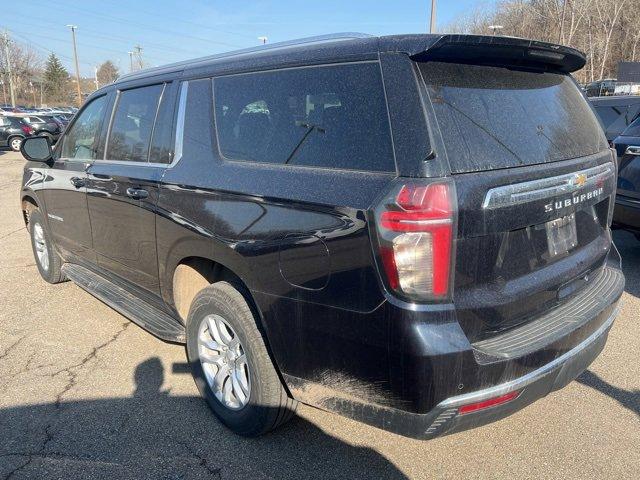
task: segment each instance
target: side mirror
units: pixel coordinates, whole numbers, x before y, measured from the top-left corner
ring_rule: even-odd
[[[640,146],[628,146],[625,152],[625,155],[629,155],[640,156]]]
[[[52,158],[52,152],[48,137],[31,137],[23,140],[20,150],[24,158],[29,161],[44,162],[49,162]]]

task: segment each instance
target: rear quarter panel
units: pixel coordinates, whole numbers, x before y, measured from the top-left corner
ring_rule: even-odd
[[[213,260],[233,271],[247,286],[255,303],[272,352],[281,372],[308,379],[315,372],[372,369],[370,360],[353,350],[353,359],[344,353],[344,342],[361,345],[363,340],[359,334],[363,326],[341,321],[375,309],[384,302],[372,251],[365,212],[395,175],[272,165],[225,160],[219,155],[213,130],[212,112],[201,109],[201,115],[188,115],[185,124],[185,139],[181,160],[165,171],[159,191],[157,229],[159,272],[162,296],[169,305],[173,304],[172,282],[176,266],[186,258],[195,256]],[[383,341],[387,319],[382,317],[378,325],[369,325],[369,329],[380,333],[376,342],[380,351],[376,353],[380,375],[388,376],[386,360],[387,345]]]

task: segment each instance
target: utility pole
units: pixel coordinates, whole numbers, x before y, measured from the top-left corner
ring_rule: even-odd
[[[67,25],[71,30],[72,34],[73,48],[75,65],[77,86],[78,106],[82,106],[82,97],[80,81],[80,76],[78,58],[77,54],[76,39],[75,31],[78,27],[74,25]]]
[[[6,106],[7,102],[6,92],[4,80],[0,79],[0,85],[2,85],[2,90],[4,103]]]
[[[94,71],[95,85],[97,91],[99,89],[98,72],[98,68],[96,65],[94,68]]]
[[[130,60],[130,73],[133,72],[133,53],[134,52],[130,51],[128,53]]]
[[[33,99],[33,107],[36,107],[37,103],[36,102],[36,95],[34,86],[32,82],[30,80],[29,85],[32,93]]]
[[[267,43],[268,37],[266,36],[260,36],[256,38],[261,41],[263,45]]]
[[[137,59],[138,65],[138,69],[142,69],[143,67],[143,63],[142,54],[143,50],[141,46],[137,45],[134,48]]]
[[[429,33],[436,33],[436,11],[437,9],[436,0],[431,0],[431,9],[430,22],[430,26]]]
[[[11,106],[15,108],[15,95],[13,81],[11,66],[11,61],[9,53],[9,38],[8,33],[6,30],[3,36],[4,42],[4,48],[8,77],[11,102]]]

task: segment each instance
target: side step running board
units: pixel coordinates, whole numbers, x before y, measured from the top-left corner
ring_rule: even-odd
[[[179,343],[186,343],[185,327],[176,319],[170,315],[152,306],[101,276],[84,267],[74,264],[63,264],[62,271],[66,277],[82,288],[138,325],[162,340]]]

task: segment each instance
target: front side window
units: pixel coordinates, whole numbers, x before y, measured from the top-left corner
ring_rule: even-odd
[[[228,159],[325,168],[386,172],[395,171],[387,112],[379,66],[375,62],[332,66],[313,67],[228,76],[214,79],[215,116],[220,151]]]
[[[106,96],[102,96],[94,100],[86,106],[64,138],[62,149],[62,157],[71,159],[82,160],[91,160],[95,159],[99,137],[99,129],[106,103]]]
[[[107,144],[106,158],[110,160],[138,162],[147,162],[149,153],[150,141],[157,112],[159,100],[163,89],[163,85],[154,85],[120,92],[115,110]]]

